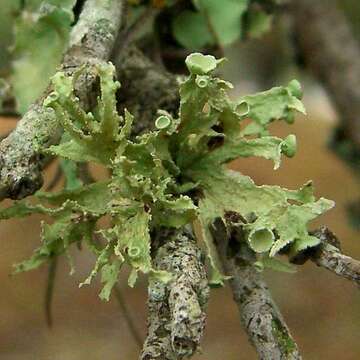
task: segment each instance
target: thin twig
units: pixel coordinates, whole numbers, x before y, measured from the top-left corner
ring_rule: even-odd
[[[157,249],[154,261],[154,267],[159,270],[164,270],[169,272],[173,275],[173,279],[167,285],[160,281],[152,281],[149,285],[149,294],[148,305],[149,309],[148,322],[148,333],[140,359],[145,360],[171,360],[187,358],[194,354],[199,346],[205,324],[205,309],[208,301],[209,291],[205,268],[201,253],[191,232],[187,229],[183,229],[178,232],[172,233],[164,230],[158,232],[154,244]]]
[[[55,280],[57,268],[57,264],[58,260],[57,256],[55,256],[49,261],[48,268],[48,272],[47,285],[45,295],[45,314],[47,326],[50,328],[52,327],[52,308],[54,289]]]
[[[219,255],[225,271],[227,275],[231,276],[230,284],[233,294],[234,300],[238,306],[241,322],[248,335],[249,340],[256,350],[260,360],[286,359],[297,360],[301,359],[297,345],[292,337],[284,319],[274,301],[264,280],[253,264],[255,261],[255,255],[248,246],[240,229],[236,229],[229,236],[223,223],[219,220],[214,225],[212,229],[212,235],[217,246]]]
[[[315,264],[328,270],[343,278],[350,280],[360,287],[360,261],[354,259],[346,255],[342,254],[339,239],[326,227],[324,226],[319,229],[312,232],[311,234],[319,238],[321,242],[317,247],[306,250],[305,251],[290,259],[294,264],[303,264],[308,259],[312,260]]]
[[[114,293],[114,294],[119,305],[121,311],[123,315],[128,328],[133,338],[139,349],[141,349],[143,344],[143,339],[139,332],[137,328],[134,320],[131,315],[131,310],[129,309],[120,289],[119,285],[115,285],[113,289]]]

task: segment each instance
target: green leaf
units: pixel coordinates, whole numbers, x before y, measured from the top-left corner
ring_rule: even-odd
[[[54,145],[49,148],[47,152],[53,155],[59,156],[64,158],[70,160],[77,162],[99,162],[99,158],[96,152],[91,149],[91,152],[84,146],[78,142],[73,140],[69,140],[68,142],[63,143],[59,145]],[[106,161],[106,159],[103,160]]]
[[[248,13],[244,31],[245,31],[247,36],[254,39],[259,38],[270,30],[273,20],[273,16],[268,14],[260,9],[251,9]]]
[[[322,198],[316,201],[299,205],[289,205],[280,209],[273,209],[259,218],[253,223],[245,226],[252,231],[263,228],[274,229],[276,232],[278,237],[271,249],[270,256],[274,256],[285,246],[290,243],[294,243],[298,251],[302,250],[308,247],[314,246],[320,243],[318,239],[308,234],[307,223],[333,207],[333,202]]]
[[[12,206],[8,207],[9,208],[0,209],[0,220],[3,220],[13,218],[21,218],[35,213],[42,214],[46,214],[50,212],[47,208],[39,204],[35,204],[33,205],[27,201],[21,200],[23,201],[15,201]]]
[[[213,35],[215,42],[219,41],[221,45],[225,46],[230,44],[239,39],[242,34],[242,18],[248,7],[248,0],[225,0],[221,1],[215,0],[192,0],[195,4],[208,23],[209,31],[216,35]]]
[[[323,199],[315,201],[311,184],[307,184],[299,190],[289,190],[276,186],[257,186],[249,177],[224,169],[224,164],[241,157],[260,156],[274,161],[275,169],[279,167],[282,153],[289,157],[294,156],[296,149],[296,139],[294,135],[290,135],[284,139],[270,136],[268,129],[270,123],[276,120],[292,120],[295,112],[306,112],[300,100],[302,94],[300,84],[296,81],[291,81],[287,87],[277,87],[270,90],[233,101],[228,97],[226,91],[231,85],[212,75],[218,64],[215,58],[194,54],[186,60],[191,75],[181,86],[180,121],[177,130],[171,137],[175,139],[171,143],[176,154],[176,163],[187,183],[196,184],[196,190],[200,195],[198,217],[201,224],[203,237],[212,269],[211,283],[222,284],[224,279],[219,269],[216,250],[212,240],[209,228],[215,220],[220,217],[225,221],[227,212],[237,212],[242,220],[240,224],[247,232],[247,240],[251,248],[256,252],[273,256],[284,246],[289,243],[301,247],[314,245],[307,229],[308,222],[332,207],[333,202]],[[241,122],[247,118],[252,119],[250,125],[243,127]]]
[[[279,167],[282,153],[289,157],[294,156],[296,148],[296,139],[293,134],[284,139],[268,136],[268,126],[272,121],[293,118],[296,111],[305,112],[304,108],[298,97],[301,97],[301,88],[298,82],[293,81],[286,87],[278,87],[259,94],[244,97],[237,101],[232,101],[225,92],[232,85],[209,74],[205,75],[194,75],[205,72],[198,67],[205,62],[206,69],[214,70],[218,64],[217,59],[204,57],[199,54],[195,54],[187,58],[187,64],[192,75],[180,87],[181,102],[180,107],[180,122],[181,130],[173,136],[176,140],[177,164],[180,168],[190,172],[192,168],[200,169],[204,163],[211,162],[216,166],[229,162],[239,157],[260,156],[273,160],[275,164],[275,169]],[[253,121],[248,125],[241,128],[241,122],[248,117]],[[214,140],[220,144],[212,150],[209,146]],[[205,85],[199,85],[200,79]],[[254,139],[253,135],[260,136]]]
[[[118,280],[119,275],[122,265],[125,260],[121,254],[117,254],[116,258],[114,260],[110,260],[113,254],[114,245],[113,241],[108,241],[107,245],[100,251],[94,268],[90,274],[79,286],[81,287],[84,285],[89,285],[94,277],[95,277],[100,270],[101,274],[101,281],[104,285],[99,295],[102,300],[108,301],[110,297],[112,289]]]
[[[152,226],[180,227],[194,220],[196,213],[196,208],[192,201],[189,197],[176,195],[172,193],[176,187],[174,175],[178,175],[179,171],[172,159],[169,149],[169,143],[161,131],[157,133],[152,133],[139,137],[137,143],[129,143],[121,157],[115,159],[114,172],[115,182],[119,185],[114,185],[114,190],[124,198],[129,196],[138,201],[145,203],[150,207],[153,217]]]
[[[178,198],[164,198],[159,201],[155,203],[152,209],[152,213],[156,220],[154,220],[155,226],[161,226],[178,228],[192,222],[196,217],[197,212],[197,208],[194,204],[191,198],[187,196],[181,196]]]
[[[242,36],[242,18],[248,7],[248,0],[225,0],[221,1],[213,0],[192,0],[198,11],[185,10],[175,17],[172,24],[172,29],[175,39],[184,47],[195,50],[200,49],[208,45],[213,45],[218,43],[222,46],[226,46],[231,44]]]
[[[18,102],[18,109],[20,113],[24,113],[40,94],[45,90],[50,76],[55,73],[56,68],[60,62],[63,53],[68,43],[70,29],[73,19],[72,8],[75,4],[75,0],[69,0],[65,1],[50,1],[44,2],[37,7],[39,2],[31,2],[21,15],[17,20],[15,26],[15,37],[13,71],[12,81],[14,92]]]
[[[189,10],[185,10],[175,17],[172,24],[172,31],[176,40],[183,46],[190,49],[197,49],[202,48],[208,44],[212,44],[214,41],[212,36],[209,30],[207,25],[206,20],[201,14]]]

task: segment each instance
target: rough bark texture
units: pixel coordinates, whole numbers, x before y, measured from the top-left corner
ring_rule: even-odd
[[[161,233],[157,240],[159,246],[154,259],[155,268],[168,271],[173,274],[173,279],[168,285],[155,281],[150,282],[148,304],[149,309],[148,322],[148,334],[140,359],[145,360],[171,360],[187,358],[193,354],[198,348],[205,324],[205,310],[209,295],[209,291],[204,262],[200,251],[190,231],[184,230],[173,234],[166,232]]]
[[[255,261],[255,256],[245,240],[241,230],[234,230],[231,235],[227,235],[226,229],[221,221],[217,221],[212,230],[213,236],[216,243],[221,261],[226,274],[232,277],[230,283],[234,299],[239,309],[241,322],[248,335],[250,341],[257,351],[259,359],[266,360],[301,359],[296,343],[293,339],[282,315],[273,300],[267,286],[262,277],[253,264]]]
[[[35,192],[42,184],[41,171],[44,163],[39,150],[59,141],[61,134],[61,130],[52,109],[45,109],[42,105],[44,99],[50,90],[50,86],[44,93],[29,109],[19,122],[15,130],[5,139],[0,143],[0,200],[6,197],[19,199]],[[73,29],[71,35],[70,46],[64,57],[61,69],[70,75],[81,66],[85,64],[85,69],[77,84],[77,93],[85,109],[90,107],[93,100],[93,89],[96,78],[93,65],[108,59],[111,53],[114,42],[120,27],[122,4],[122,0],[87,0],[78,22]]]
[[[135,117],[135,121],[133,131],[135,135],[154,128],[157,110],[160,109],[165,110],[173,115],[177,115],[180,100],[179,97],[178,82],[175,76],[162,69],[146,57],[140,50],[133,46],[124,51],[114,61],[122,87],[119,92],[118,105],[121,113],[126,107]]]
[[[360,47],[353,35],[344,14],[338,9],[335,0],[297,0],[291,2],[290,7],[300,52],[306,64],[323,84],[328,91],[337,109],[345,131],[345,136],[350,139],[360,150]]]
[[[290,255],[290,261],[295,264],[300,265],[304,264],[307,260],[311,260],[316,264],[340,276],[353,282],[358,286],[360,286],[360,261],[354,259],[341,253],[340,241],[338,239],[327,227],[324,226],[310,233],[310,234],[319,238],[321,242],[318,246],[307,249],[291,257]]]
[[[311,233],[320,239],[321,243],[310,255],[310,259],[319,266],[327,269],[336,274],[353,282],[360,287],[360,261],[354,259],[341,253],[340,243],[336,236],[326,227],[321,227],[321,228]]]

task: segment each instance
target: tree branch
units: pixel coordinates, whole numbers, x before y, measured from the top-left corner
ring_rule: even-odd
[[[159,269],[167,270],[175,275],[172,282],[166,286],[158,283],[150,282],[148,305],[149,309],[148,322],[148,333],[141,356],[141,360],[170,359],[180,359],[186,356],[191,356],[199,346],[205,323],[205,315],[204,311],[208,300],[209,292],[204,265],[201,258],[201,254],[192,235],[189,231],[180,231],[172,234],[161,229],[154,240],[153,248],[158,249],[154,254],[154,266]],[[137,135],[149,130],[153,129],[155,117],[158,109],[166,110],[173,115],[177,115],[179,104],[178,82],[175,76],[167,72],[152,62],[138,49],[134,46],[130,46],[113,59],[122,85],[118,100],[119,111],[121,112],[126,108],[136,117],[132,134]]]
[[[49,260],[48,269],[48,273],[47,284],[45,293],[44,306],[46,322],[48,327],[51,328],[52,326],[53,321],[52,314],[52,308],[54,292],[55,278],[56,278],[57,268],[58,258],[55,256]]]
[[[153,248],[158,249],[154,254],[154,266],[159,269],[167,270],[175,275],[172,282],[166,286],[158,283],[150,282],[148,305],[149,309],[148,322],[148,335],[141,356],[141,360],[170,359],[179,359],[193,354],[198,347],[205,323],[205,309],[209,294],[205,269],[200,252],[192,235],[189,231],[180,231],[174,234],[160,230],[154,241]],[[175,76],[165,71],[150,60],[135,46],[131,46],[113,59],[122,85],[118,100],[119,111],[122,112],[126,107],[135,117],[133,132],[134,136],[153,129],[155,117],[158,109],[164,109],[176,117],[179,105],[178,81]]]
[[[40,150],[58,142],[62,132],[55,115],[52,109],[47,109],[42,106],[44,100],[51,90],[50,86],[44,93],[29,109],[19,122],[15,130],[5,139],[0,143],[0,200],[7,197],[19,199],[31,194],[41,187],[43,181],[41,174],[44,163]],[[85,69],[77,84],[77,93],[84,108],[89,109],[94,100],[93,89],[96,78],[93,65],[108,59],[120,27],[122,7],[123,0],[87,0],[78,22],[74,27],[71,33],[70,46],[64,57],[61,69],[69,75],[73,74],[79,67],[85,64]]]
[[[360,261],[354,259],[346,255],[342,254],[338,238],[326,227],[321,227],[321,228],[311,233],[313,235],[319,238],[321,241],[320,245],[314,248],[306,250],[305,251],[290,259],[292,263],[300,265],[304,263],[308,259],[312,260],[315,264],[328,270],[340,276],[353,282],[358,286],[360,286]]]
[[[113,59],[121,84],[118,101],[119,111],[121,112],[126,108],[135,116],[135,122],[133,126],[133,133],[136,135],[154,128],[155,117],[158,109],[164,109],[176,117],[178,110],[180,101],[179,96],[179,84],[175,76],[161,68],[149,59],[138,49],[134,46],[131,46],[119,55],[117,58]]]
[[[268,288],[262,277],[253,264],[255,261],[255,255],[248,246],[241,229],[235,229],[229,236],[221,220],[216,222],[211,230],[218,249],[218,252],[226,274],[231,276],[230,284],[233,294],[234,300],[238,306],[241,322],[248,335],[250,342],[255,347],[260,360],[301,359],[297,345],[293,339],[283,317],[272,298]]]
[[[173,360],[191,356],[198,348],[205,324],[205,309],[209,295],[209,291],[205,268],[202,258],[201,252],[197,246],[192,234],[187,230],[183,230],[173,233],[166,231],[160,231],[154,242],[157,249],[154,264],[155,268],[171,272],[174,276],[172,281],[167,285],[157,281],[150,281],[148,305],[149,309],[148,322],[148,334],[141,356],[141,360]]]
[[[360,147],[360,49],[359,45],[352,32],[344,14],[337,7],[335,0],[297,0],[291,2],[289,6],[294,22],[295,33],[297,38],[300,52],[306,64],[318,79],[322,82],[329,93],[339,113],[347,138],[351,140],[358,150]]]

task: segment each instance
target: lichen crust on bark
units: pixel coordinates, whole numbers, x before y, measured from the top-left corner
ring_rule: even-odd
[[[168,271],[174,275],[171,282],[167,284],[156,281],[151,281],[149,287],[149,295],[148,304],[149,308],[148,325],[148,335],[141,356],[142,360],[162,359],[171,360],[188,358],[198,350],[205,324],[205,311],[209,295],[209,288],[202,254],[190,232],[182,231],[172,235],[163,245],[158,248],[154,261],[154,268]]]

